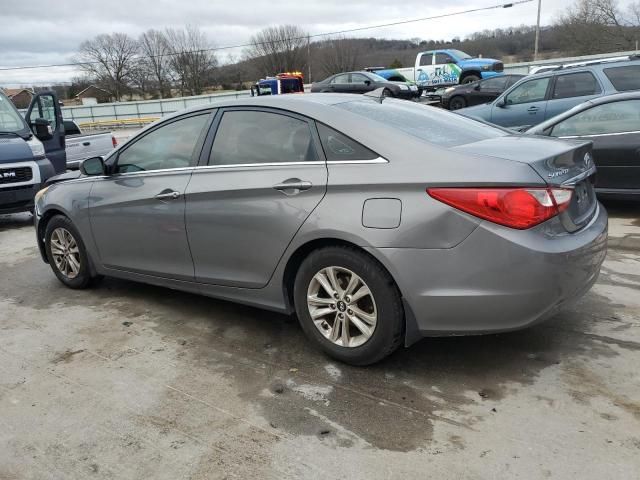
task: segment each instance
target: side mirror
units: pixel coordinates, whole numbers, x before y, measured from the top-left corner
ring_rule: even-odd
[[[505,108],[506,106],[506,100],[503,98],[502,98],[496,101],[496,107],[501,108]]]
[[[50,121],[43,118],[36,118],[33,122],[33,127],[35,131],[35,135],[39,140],[43,141],[50,140],[53,136],[53,134]]]
[[[81,163],[79,168],[81,173],[88,176],[98,176],[105,175],[106,171],[104,161],[102,157],[92,157],[85,160]]]

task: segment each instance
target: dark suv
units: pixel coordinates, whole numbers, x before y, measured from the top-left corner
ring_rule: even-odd
[[[489,122],[506,127],[532,126],[561,113],[583,102],[602,96],[615,93],[636,90],[640,90],[640,56],[631,56],[628,60],[610,61],[582,66],[561,67],[550,72],[527,76],[506,91],[491,103],[457,110],[459,114]]]

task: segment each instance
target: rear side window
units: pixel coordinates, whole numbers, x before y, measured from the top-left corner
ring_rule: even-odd
[[[579,72],[570,74],[556,76],[552,99],[557,99],[593,95],[601,93],[601,89],[592,73],[590,72]]]
[[[430,143],[443,146],[455,146],[507,135],[505,131],[471,119],[446,111],[406,101],[385,101],[381,103],[373,100],[361,100],[337,104],[335,107],[340,108],[408,134]]]
[[[627,91],[640,89],[640,65],[633,65],[629,66],[612,68],[603,69],[605,74],[617,91]]]
[[[423,66],[432,65],[433,55],[432,53],[428,53],[430,54],[425,54],[421,56],[420,61],[420,66]]]
[[[596,135],[640,131],[640,100],[627,100],[598,105],[577,114],[557,124],[553,129],[551,135],[555,137],[564,136],[575,136]]]
[[[261,111],[227,111],[223,115],[215,137],[209,161],[209,165],[231,165],[312,161],[318,160],[313,144],[309,124],[305,121],[285,115]]]
[[[549,83],[550,77],[543,78],[535,79],[520,84],[509,93],[506,98],[506,104],[513,105],[541,101],[545,99],[547,88]]]
[[[377,159],[379,155],[339,132],[325,125],[317,123],[318,130],[327,161],[345,161],[368,160]]]
[[[349,83],[349,74],[342,74],[344,75],[339,75],[333,78],[330,83],[335,84],[345,84]]]

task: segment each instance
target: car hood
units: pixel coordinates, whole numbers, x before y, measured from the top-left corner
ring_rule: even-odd
[[[71,170],[73,171],[68,171],[62,174],[54,176],[48,179],[45,184],[47,186],[68,180],[73,180],[82,177],[82,173],[78,170]]]
[[[466,68],[471,67],[479,67],[496,64],[497,63],[502,63],[500,60],[488,58],[471,58],[473,59],[468,59],[458,62],[459,65]]]
[[[2,135],[0,138],[0,164],[14,163],[34,160],[32,152],[27,143],[21,138],[7,135],[7,136]]]

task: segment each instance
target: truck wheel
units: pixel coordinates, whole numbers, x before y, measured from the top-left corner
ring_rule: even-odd
[[[63,215],[55,215],[48,223],[45,230],[45,247],[50,266],[58,279],[66,286],[73,289],[83,289],[88,287],[93,281],[85,246],[79,233],[71,221]]]
[[[299,321],[308,338],[333,358],[352,365],[367,365],[378,361],[390,354],[401,344],[403,338],[404,314],[400,293],[391,277],[383,267],[365,253],[351,247],[340,247],[336,246],[319,249],[311,253],[302,263],[297,273],[294,286],[294,304]]]
[[[475,82],[481,79],[480,78],[478,75],[472,74],[470,74],[463,77],[460,83],[462,84],[466,84]]]
[[[461,96],[456,96],[452,98],[451,98],[449,102],[449,109],[452,110],[457,110],[463,108],[467,106],[466,100]]]

